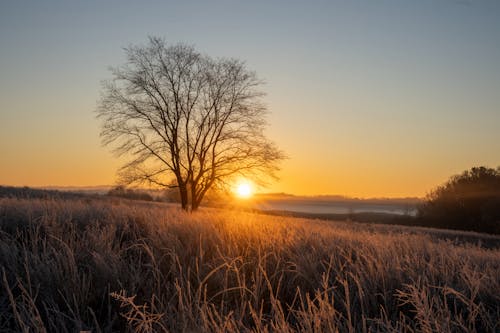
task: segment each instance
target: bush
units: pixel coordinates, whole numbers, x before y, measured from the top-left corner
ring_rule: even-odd
[[[436,227],[441,227],[453,229],[469,230],[500,234],[500,167],[496,169],[484,167],[475,167],[458,175],[453,176],[445,184],[438,187],[427,195],[426,201],[419,207],[419,217],[423,219],[426,224]]]
[[[123,186],[118,186],[108,191],[108,196],[119,197],[134,200],[136,200],[153,201],[153,197],[149,194],[143,191],[140,191],[131,189],[127,189]]]

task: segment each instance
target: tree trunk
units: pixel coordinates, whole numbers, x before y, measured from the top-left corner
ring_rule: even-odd
[[[179,184],[179,190],[181,202],[181,206],[183,210],[188,211],[188,192],[185,184],[180,183],[182,184]]]
[[[191,211],[195,211],[198,209],[200,202],[197,195],[196,194],[196,186],[193,184],[192,183],[191,190]]]

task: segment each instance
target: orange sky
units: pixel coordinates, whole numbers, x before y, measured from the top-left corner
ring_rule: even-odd
[[[418,1],[401,4],[385,1],[364,3],[339,1],[312,5],[306,2],[282,4],[266,2],[163,3],[146,7],[137,2],[123,2],[118,16],[113,5],[89,1],[76,3],[4,2],[0,4],[0,144],[0,184],[20,186],[84,186],[113,184],[120,162],[99,142],[99,124],[94,113],[100,90],[100,81],[111,76],[106,68],[124,63],[123,46],[145,42],[148,35],[160,35],[172,42],[185,42],[210,55],[240,58],[265,81],[266,102],[270,112],[268,135],[291,157],[283,163],[280,181],[260,191],[311,195],[334,194],[362,197],[391,197],[422,196],[452,175],[474,166],[483,165],[493,167],[500,165],[500,33],[500,1],[484,1],[461,5],[453,1]]]

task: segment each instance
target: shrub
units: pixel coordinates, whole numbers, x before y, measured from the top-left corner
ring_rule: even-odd
[[[444,184],[438,187],[427,195],[426,201],[419,207],[419,215],[429,226],[441,227],[453,229],[469,230],[500,234],[500,167],[496,169],[484,167],[474,167],[474,168],[452,177]]]
[[[153,197],[149,194],[143,191],[138,190],[128,189],[123,186],[118,186],[108,191],[108,196],[120,197],[128,199],[136,200],[153,201]]]

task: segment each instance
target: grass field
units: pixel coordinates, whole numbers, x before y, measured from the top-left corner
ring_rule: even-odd
[[[81,330],[96,332],[202,332],[479,332],[499,332],[500,325],[500,237],[464,232],[441,231],[419,228],[336,222],[263,215],[205,208],[193,214],[185,213],[172,205],[106,199],[28,199],[2,198],[0,202],[0,332],[73,332]]]

